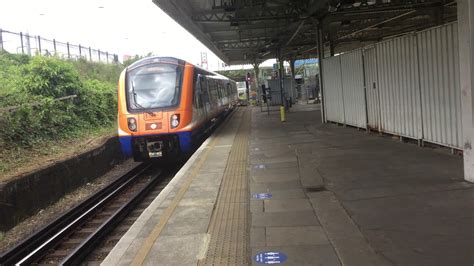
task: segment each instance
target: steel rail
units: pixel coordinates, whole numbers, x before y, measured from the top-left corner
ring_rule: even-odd
[[[0,256],[0,265],[16,265],[27,264],[41,256],[44,251],[58,243],[61,238],[69,233],[73,229],[74,225],[79,223],[90,216],[94,210],[100,207],[107,202],[111,198],[132,182],[152,166],[145,164],[140,164],[117,179],[109,185],[95,193],[79,204],[41,229]]]
[[[90,235],[65,258],[60,262],[60,265],[79,265],[87,255],[91,254],[90,253],[104,237],[118,225],[122,219],[126,217],[134,208],[153,188],[158,181],[161,174],[161,172],[154,174],[150,181],[142,188],[138,191],[123,205],[96,230]]]

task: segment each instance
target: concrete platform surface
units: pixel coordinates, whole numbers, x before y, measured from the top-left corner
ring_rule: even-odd
[[[287,122],[281,123],[277,112],[265,113],[258,108],[241,108],[197,151],[171,182],[139,218],[104,261],[103,265],[235,265],[283,264],[288,265],[473,265],[474,243],[473,237],[474,185],[462,181],[462,158],[442,149],[429,149],[348,127],[321,123],[319,105],[295,105],[287,116]]]

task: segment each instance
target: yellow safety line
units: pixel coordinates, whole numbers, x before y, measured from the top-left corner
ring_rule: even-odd
[[[248,206],[249,202],[248,195],[247,172],[248,148],[248,140],[250,128],[250,113],[247,109],[243,114],[233,144],[233,148],[227,162],[214,211],[213,211],[210,224],[208,230],[208,234],[210,235],[209,244],[205,257],[199,260],[198,265],[248,265],[248,234]],[[240,205],[245,204],[244,208]],[[245,192],[242,193],[242,188]]]
[[[180,189],[170,205],[166,209],[160,218],[159,223],[155,227],[151,233],[145,240],[135,257],[131,264],[131,265],[136,266],[142,265],[145,259],[149,253],[154,244],[156,240],[159,236],[166,225],[171,216],[189,188],[194,178],[203,165],[207,158],[211,150],[214,148],[218,135],[210,142],[210,143],[204,154],[200,158],[200,160],[196,166],[185,181],[183,185]]]

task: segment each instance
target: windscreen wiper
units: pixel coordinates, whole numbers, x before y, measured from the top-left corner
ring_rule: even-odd
[[[135,91],[134,83],[132,80],[131,85],[132,89],[133,103],[135,106],[137,108],[152,116],[154,116],[156,115],[152,112],[148,110],[137,102],[137,95]]]

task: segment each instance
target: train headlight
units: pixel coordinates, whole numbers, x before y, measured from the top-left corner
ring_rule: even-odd
[[[171,117],[171,128],[175,128],[179,126],[179,122],[181,121],[179,121],[180,117],[179,114],[173,114]]]
[[[128,126],[129,130],[136,132],[137,130],[137,126],[136,119],[134,118],[128,118]]]

